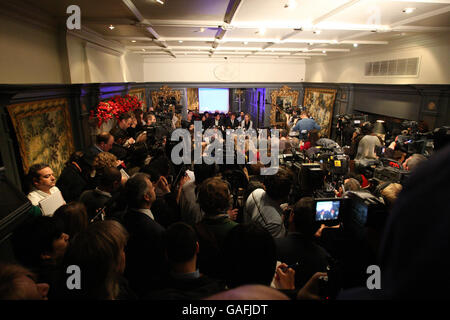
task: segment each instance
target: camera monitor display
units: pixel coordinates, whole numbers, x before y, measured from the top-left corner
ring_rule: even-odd
[[[341,201],[337,199],[336,200],[328,199],[326,200],[316,200],[316,213],[315,220],[318,221],[329,221],[336,220],[338,219],[341,207]]]

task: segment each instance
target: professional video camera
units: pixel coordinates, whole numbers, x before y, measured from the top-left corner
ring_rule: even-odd
[[[351,145],[351,141],[352,135],[354,131],[359,129],[362,124],[368,120],[368,116],[366,115],[343,114],[337,116],[336,128],[335,135],[335,139],[343,146],[347,145]]]
[[[383,200],[368,192],[362,191],[349,191],[345,193],[346,208],[344,213],[342,216],[342,221],[347,228],[353,228],[358,229],[366,227],[370,227],[379,229],[383,227],[386,221],[388,214],[388,210]]]

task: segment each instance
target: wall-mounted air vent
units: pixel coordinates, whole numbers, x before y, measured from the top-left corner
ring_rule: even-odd
[[[414,58],[401,59],[370,62],[365,63],[365,76],[417,76],[419,71],[419,56]]]

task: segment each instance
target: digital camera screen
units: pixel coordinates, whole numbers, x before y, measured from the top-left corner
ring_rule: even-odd
[[[325,201],[317,201],[316,204],[316,215],[315,219],[316,221],[320,221],[337,220],[339,215],[340,205],[340,201],[327,200]]]

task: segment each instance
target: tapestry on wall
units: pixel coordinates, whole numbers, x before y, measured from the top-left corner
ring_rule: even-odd
[[[187,94],[188,106],[188,110],[191,111],[198,112],[199,110],[199,92],[198,88],[187,88]]]
[[[337,90],[333,89],[326,89],[306,88],[305,90],[304,101],[303,105],[309,113],[321,127],[320,133],[320,137],[329,137],[332,121],[333,109]]]
[[[23,165],[24,172],[27,173],[31,165],[38,163],[46,163],[53,169],[56,178],[60,174],[66,162],[74,151],[74,145],[67,99],[63,98],[29,102],[10,105],[7,108],[15,130],[18,142]]]

